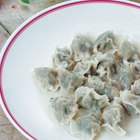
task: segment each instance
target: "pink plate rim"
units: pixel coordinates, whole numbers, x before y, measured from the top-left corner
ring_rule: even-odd
[[[35,22],[39,20],[39,19],[52,13],[59,10],[69,7],[82,4],[95,3],[108,3],[121,5],[131,7],[133,8],[140,9],[140,5],[128,2],[119,1],[105,0],[79,0],[81,1],[76,1],[64,2],[62,3],[52,7],[53,8],[49,8],[45,10],[44,10],[38,14],[37,14],[29,19],[26,23],[23,23],[21,28],[19,27],[13,34],[13,35],[7,42],[3,49],[3,52],[1,53],[0,68],[0,91],[1,101],[3,105],[3,108],[5,112],[7,115],[7,117],[11,119],[15,126],[21,133],[30,139],[37,140],[37,138],[36,138],[29,133],[26,129],[22,127],[11,112],[6,101],[3,90],[2,83],[2,77],[3,67],[7,56],[9,51],[13,44],[16,40],[24,31],[25,30]]]

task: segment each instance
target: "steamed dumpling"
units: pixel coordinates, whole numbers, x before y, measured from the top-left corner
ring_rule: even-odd
[[[103,57],[101,61],[101,58],[98,64],[98,66],[96,72],[97,74],[98,72],[98,76],[101,77],[105,76],[106,74],[110,73],[109,69],[113,64],[115,60],[114,61],[115,58],[113,54],[112,53],[114,52],[109,52],[111,53],[106,53],[106,54],[101,56]]]
[[[74,72],[70,72],[64,69],[57,69],[58,73],[57,80],[58,80],[60,85],[60,89],[62,93],[64,92],[65,94],[65,92],[69,93],[73,93],[77,88],[84,84],[84,77],[83,77],[80,75]]]
[[[112,101],[113,97],[119,96],[119,94],[118,89],[109,84],[109,83],[101,81],[99,78],[94,77],[90,77],[89,79],[88,77],[88,80],[86,84],[86,86],[87,86],[94,89],[98,94],[103,95],[107,95],[109,99],[111,99]]]
[[[57,48],[55,54],[53,58],[53,62],[55,67],[66,68],[64,69],[72,70],[73,69],[75,65],[74,61],[72,61],[72,57],[70,53],[70,50],[69,49],[65,47],[66,48]]]
[[[130,91],[126,90],[122,92],[121,93],[121,97],[123,104],[128,112],[132,115],[135,115],[140,116],[140,96],[134,94]]]
[[[140,79],[140,61],[134,61],[136,62],[132,63],[131,64],[133,68],[133,72],[135,79],[135,80]]]
[[[121,125],[125,116],[124,110],[123,106],[115,101],[114,101],[111,103],[106,107],[105,108],[103,111],[103,113],[102,117],[104,121],[104,124],[102,126],[108,130],[110,130],[121,136],[125,135],[127,133],[121,128],[120,124]]]
[[[93,40],[91,36],[89,35],[77,35],[72,42],[71,47],[70,45],[71,53],[72,55],[74,60],[77,61],[79,61],[85,57],[87,57],[91,55],[92,55],[93,51],[92,53]]]
[[[73,117],[76,113],[77,109],[77,106],[74,102],[72,98],[65,97],[63,96],[58,96],[60,97],[56,97],[52,99],[51,100],[51,106],[53,110],[55,117],[56,118],[58,122],[65,123],[69,123],[69,122]]]
[[[44,67],[40,68],[35,68],[34,71],[34,77],[37,84],[43,91],[48,91],[48,90],[52,91],[56,91],[58,89],[59,85],[59,83],[57,79],[56,78],[57,74],[56,70],[50,68]]]
[[[87,62],[83,63],[85,62],[78,62],[75,67],[73,71],[79,74],[80,75],[84,76],[84,75],[88,73],[89,75],[90,73],[90,69],[93,65],[93,61],[89,61]]]
[[[140,79],[138,80],[137,80],[133,83],[135,84],[131,86],[132,93],[133,91],[135,94],[140,96]]]
[[[126,90],[125,89],[129,90],[131,87],[132,82],[133,84],[134,79],[133,78],[133,74],[132,70],[127,67],[124,67],[120,69],[118,73],[118,75],[116,79],[119,83],[121,87],[122,90]]]
[[[112,49],[115,48],[114,41],[114,35],[112,31],[107,31],[103,33],[95,40],[93,48],[93,52],[97,53],[98,52],[102,52],[103,53],[107,52],[107,51]]]
[[[76,90],[75,95],[75,100],[79,106],[80,108],[91,109],[98,110],[96,109],[101,109],[108,105],[108,101],[109,101],[107,96],[105,95],[100,95],[95,92],[92,88],[84,87],[80,87]]]
[[[76,135],[80,136],[81,140],[93,140],[97,134],[101,131],[101,120],[102,120],[101,116],[101,112],[98,110],[95,112],[84,110],[79,110],[79,111],[75,118],[74,117],[70,124],[71,129],[71,133],[72,135]]]
[[[126,39],[122,44],[121,50],[122,52],[122,57],[127,60],[129,60],[133,58],[134,56],[135,55],[136,55],[134,46],[131,44],[130,45],[130,41],[129,43]]]

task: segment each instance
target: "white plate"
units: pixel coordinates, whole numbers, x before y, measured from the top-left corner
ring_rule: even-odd
[[[128,35],[129,34],[133,37],[140,38],[140,8],[137,4],[131,3],[112,1],[105,1],[81,0],[80,2],[76,1],[72,1],[61,4],[58,5],[45,10],[39,13],[27,21],[15,31],[6,44],[1,54],[0,77],[1,103],[2,107],[10,120],[20,132],[30,139],[47,140],[59,140],[57,139],[66,140],[74,140],[78,139],[70,136],[60,127],[55,125],[51,120],[50,115],[47,111],[47,96],[40,92],[34,83],[31,74],[33,68],[41,66],[49,66],[51,63],[52,54],[54,53],[56,46],[61,46],[70,45],[72,39],[76,33],[85,33],[89,32],[96,36],[96,35],[101,33],[107,30],[113,30],[120,33],[124,35]],[[101,140],[140,140],[140,135],[139,131],[140,127],[140,119],[135,119],[128,122],[128,126],[126,129],[127,135],[123,137],[119,137],[111,132],[105,132],[98,138]]]

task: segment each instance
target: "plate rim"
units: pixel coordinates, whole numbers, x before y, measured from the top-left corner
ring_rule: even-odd
[[[87,4],[92,3],[90,4],[97,3],[102,3],[115,4],[130,7],[135,8],[140,10],[140,5],[137,3],[132,2],[128,1],[118,0],[70,0],[72,1],[63,2],[50,7],[43,10],[34,15],[27,20],[19,26],[9,38],[5,44],[0,54],[0,103],[3,110],[7,117],[10,121],[15,127],[21,133],[27,138],[31,140],[37,140],[37,138],[36,138],[32,135],[22,126],[20,124],[16,119],[12,113],[11,112],[5,99],[3,90],[2,85],[2,77],[3,67],[7,56],[9,51],[13,44],[20,35],[29,27],[34,23],[43,17],[48,15],[56,11],[64,9],[68,7],[74,6],[76,5]]]

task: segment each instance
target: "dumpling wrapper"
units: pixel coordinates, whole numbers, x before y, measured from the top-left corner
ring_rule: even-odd
[[[102,125],[105,129],[110,130],[121,136],[123,136],[127,133],[120,127],[120,125],[123,121],[124,117],[125,119],[125,114],[123,106],[115,101],[113,101],[113,102],[108,105],[108,106],[104,108],[103,112],[102,117],[104,121],[104,124]]]
[[[129,60],[133,58],[134,56],[135,54],[136,56],[135,48],[128,40],[124,40],[126,41],[123,41],[121,49],[123,59]]]
[[[84,74],[86,74],[90,69],[90,68],[93,64],[93,62],[92,61],[88,61],[88,62],[83,63],[85,62],[78,62],[75,67],[73,71],[79,74],[80,75],[84,76]]]
[[[108,105],[109,104],[109,100],[107,96],[105,95],[100,95],[95,92],[94,89],[86,87],[82,87],[84,86],[77,88],[77,90],[75,92],[75,101],[79,106],[80,107],[82,108],[96,110],[101,109]]]
[[[114,37],[115,37],[112,31],[107,31],[105,32],[100,35],[99,36],[95,41],[94,44],[93,48],[93,52],[97,53],[100,52],[104,53],[107,52],[107,51],[112,49],[115,48],[114,41]]]
[[[70,98],[62,96],[57,96],[59,97],[52,98],[51,101],[51,106],[53,110],[56,120],[60,123],[61,121],[61,123],[65,123],[66,124],[70,122],[71,120],[75,115],[78,109],[78,107],[75,103],[72,98]]]
[[[57,79],[59,82],[60,87],[60,91],[63,95],[63,93],[69,93],[67,94],[72,93],[77,89],[77,88],[84,84],[84,82],[85,78],[78,74],[74,72],[70,72],[64,69],[57,69],[58,74]]]
[[[133,83],[135,84],[131,86],[132,93],[133,91],[135,94],[140,96],[140,79],[138,80],[137,80]]]
[[[96,77],[89,77],[86,83],[86,86],[94,89],[98,94],[103,95],[107,95],[110,100],[111,98],[111,101],[114,97],[119,96],[119,92],[117,88],[113,87],[113,86],[106,82],[103,82],[100,78]]]
[[[132,70],[128,67],[121,67],[118,73],[118,75],[116,79],[119,83],[121,87],[122,90],[129,90],[131,87],[132,82],[133,84],[134,79]]]
[[[75,63],[72,59],[72,57],[69,49],[65,47],[66,48],[57,48],[54,56],[53,57],[53,62],[54,66],[60,68],[64,68],[71,71],[71,69],[72,71],[75,65]]]
[[[77,115],[70,123],[70,131],[71,135],[77,136],[81,138],[81,140],[92,140],[98,135],[101,130],[101,112],[99,110],[95,112],[90,111],[86,110],[79,110],[78,114]]]
[[[81,60],[86,57],[91,56],[93,52],[92,53],[93,39],[90,35],[77,35],[72,42],[71,47],[70,45],[71,54],[74,60],[75,62],[76,60],[76,62]]]
[[[121,92],[120,96],[122,100],[123,104],[128,112],[132,115],[135,115],[140,116],[140,96],[133,94],[132,91],[126,90],[122,92]]]
[[[41,90],[45,91],[45,92],[49,90],[50,91],[56,91],[59,87],[59,83],[57,79],[56,80],[57,73],[56,71],[50,68],[45,67],[41,67],[39,68],[35,68],[33,72],[34,76],[34,78],[38,86],[39,86]]]

